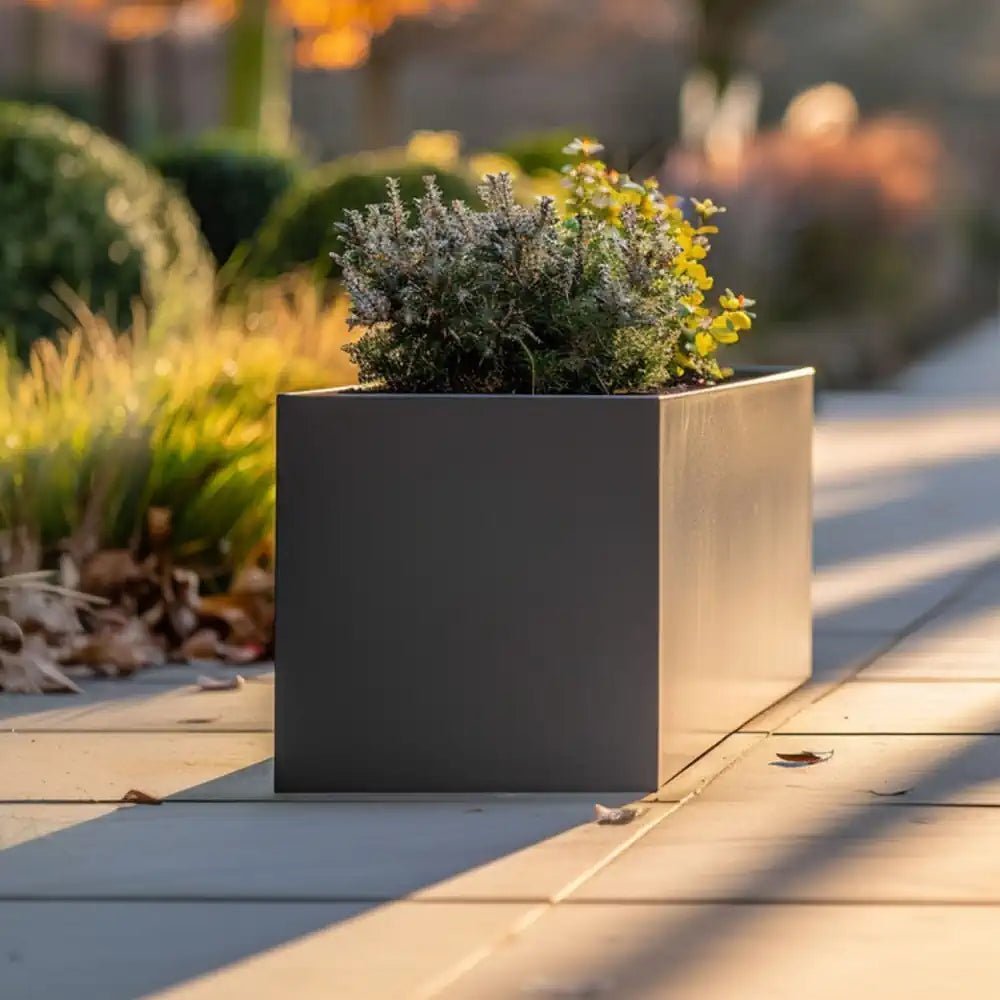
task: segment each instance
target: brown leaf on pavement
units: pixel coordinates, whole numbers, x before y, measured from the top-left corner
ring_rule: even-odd
[[[134,804],[149,805],[161,805],[163,800],[137,789],[129,789],[120,801]]]
[[[820,752],[808,751],[803,751],[796,753],[775,753],[780,760],[790,763],[808,765],[827,761],[833,756],[834,750]]]

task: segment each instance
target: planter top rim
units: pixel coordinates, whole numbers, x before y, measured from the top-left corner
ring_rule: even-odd
[[[612,395],[592,394],[472,393],[421,393],[355,392],[362,386],[354,385],[281,393],[278,397],[331,397],[386,400],[443,399],[469,400],[473,399],[538,400],[608,400],[623,401],[680,400],[704,394],[730,391],[746,386],[809,377],[816,373],[812,366],[746,366],[735,370],[735,376],[717,385],[686,389],[682,391],[617,394]]]

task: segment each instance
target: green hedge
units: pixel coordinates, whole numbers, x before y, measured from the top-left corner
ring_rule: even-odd
[[[344,211],[386,201],[386,176],[399,178],[403,199],[408,201],[424,193],[423,176],[434,174],[446,200],[460,199],[478,204],[475,185],[463,175],[437,167],[401,162],[392,158],[369,155],[329,164],[314,171],[277,203],[262,227],[240,271],[240,279],[250,281],[272,278],[306,266],[317,281],[337,276],[337,269],[329,255],[337,246],[336,223],[343,220]]]
[[[48,311],[47,306],[58,311],[58,293],[69,291],[120,326],[127,325],[134,300],[143,299],[151,311],[151,323],[168,322],[211,301],[213,268],[189,204],[156,174],[121,146],[96,130],[53,109],[2,102],[0,114],[0,332],[23,358],[36,338],[57,332],[67,322]]]
[[[218,263],[224,264],[240,244],[254,236],[277,200],[299,180],[303,171],[299,160],[293,154],[265,151],[255,148],[242,136],[221,134],[191,143],[161,148],[152,154],[151,161],[163,175],[177,182],[194,209],[200,221],[202,231]]]

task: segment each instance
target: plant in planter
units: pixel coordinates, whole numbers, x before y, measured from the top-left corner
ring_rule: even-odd
[[[368,330],[350,350],[364,380],[381,383],[388,391],[439,392],[619,393],[656,391],[675,385],[707,385],[727,376],[714,357],[719,344],[734,343],[751,324],[750,301],[727,291],[713,312],[704,299],[713,282],[702,262],[709,251],[708,236],[718,230],[708,220],[720,210],[710,202],[694,202],[698,223],[688,222],[674,199],[663,198],[652,180],[639,185],[595,159],[598,145],[578,140],[570,148],[578,157],[566,173],[571,192],[566,218],[559,218],[552,198],[542,197],[531,208],[518,204],[509,175],[487,176],[479,192],[487,210],[478,213],[460,201],[448,206],[430,177],[412,224],[396,183],[390,180],[388,204],[348,214],[340,227],[346,248],[337,257],[354,303],[353,322]]]
[[[716,205],[696,201],[693,222],[651,183],[637,184],[596,160],[597,145],[577,140],[566,175],[570,193],[563,217],[547,199],[522,207],[504,175],[484,179],[482,213],[443,201],[432,182],[411,210],[390,181],[388,204],[347,215],[339,259],[362,336],[347,348],[366,385],[360,390],[284,395],[278,405],[276,788],[283,791],[648,791],[806,678],[810,668],[810,471],[813,372],[778,370],[732,376],[715,354],[752,324],[751,301],[727,291],[711,309],[705,297],[713,283],[704,266]]]

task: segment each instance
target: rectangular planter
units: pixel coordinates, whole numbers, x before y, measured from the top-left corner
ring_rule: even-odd
[[[287,792],[651,791],[724,736],[803,682],[810,672],[812,370],[749,372],[722,386],[665,395],[598,397],[396,395],[336,391],[283,395],[278,404],[276,790]]]

